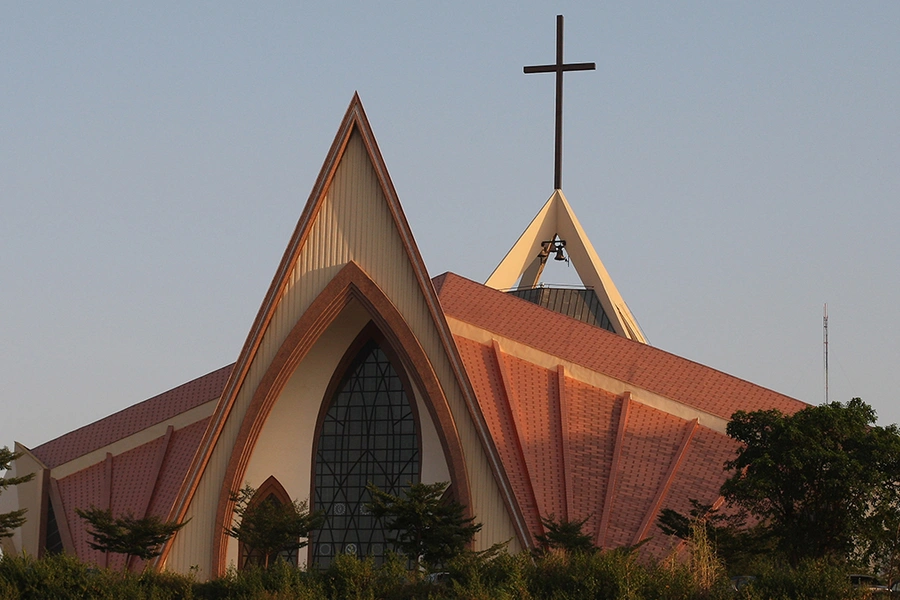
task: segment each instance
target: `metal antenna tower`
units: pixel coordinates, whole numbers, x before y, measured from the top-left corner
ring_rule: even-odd
[[[823,327],[824,362],[824,380],[825,400],[825,404],[828,404],[829,400],[829,387],[828,364],[828,325],[827,302],[824,306]]]

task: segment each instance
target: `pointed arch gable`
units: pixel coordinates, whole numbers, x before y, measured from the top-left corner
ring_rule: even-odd
[[[314,301],[288,334],[262,378],[251,400],[229,459],[216,510],[216,530],[213,542],[213,571],[219,575],[225,570],[227,538],[224,532],[226,523],[233,510],[230,491],[240,488],[254,448],[267,418],[294,371],[320,337],[350,301],[354,300],[363,306],[399,360],[401,365],[415,387],[420,390],[438,435],[458,500],[471,512],[472,499],[462,446],[447,399],[427,355],[409,326],[397,309],[380,289],[357,264],[351,261],[344,266]]]
[[[292,279],[292,273],[319,220],[328,216],[325,207],[339,168],[348,152],[359,147],[351,140],[359,140],[374,176],[374,183],[381,193],[375,201],[382,202],[389,215],[390,225],[399,238],[398,253],[390,257],[408,265],[426,311],[435,328],[436,344],[430,351],[444,353],[444,357],[433,357],[442,364],[433,368],[429,365],[429,379],[440,389],[434,369],[447,378],[448,394],[467,437],[471,433],[481,446],[470,458],[479,470],[486,466],[492,475],[500,501],[506,509],[510,527],[520,542],[527,545],[529,534],[500,458],[454,342],[450,329],[386,168],[358,95],[354,95],[245,342],[168,515],[168,520],[183,521],[199,492],[205,503],[214,503],[218,482],[200,486],[230,419],[244,419],[246,407],[261,384],[254,382],[253,388],[244,390],[282,300],[292,287],[302,283]],[[320,330],[297,333],[315,340],[329,321],[324,313],[330,311],[332,320],[345,305],[332,293],[333,304],[316,308],[323,314],[312,312],[310,303],[301,314],[317,314],[317,318],[301,316],[296,319]],[[169,540],[153,563],[155,567],[166,564],[174,546],[187,547],[193,543],[187,532]],[[221,515],[212,514],[188,527],[189,531],[218,526]],[[327,260],[319,266],[335,274],[355,257],[350,255],[329,264]],[[427,363],[425,352],[420,348],[409,355]],[[457,489],[461,498],[472,498],[467,490]],[[218,540],[218,532],[205,529],[203,536],[211,535]],[[406,327],[403,335],[415,341],[410,329]],[[221,551],[220,542],[214,542],[213,554]],[[210,565],[215,572],[218,558],[210,558]],[[399,335],[389,327],[382,327],[386,334]],[[367,306],[366,294],[360,296],[360,305]],[[396,343],[398,350],[415,346]],[[316,285],[324,289],[330,285],[321,280]],[[215,478],[219,477],[221,464],[217,464]],[[220,449],[227,456],[232,447]],[[369,310],[373,316],[387,314]],[[384,297],[384,302],[390,306],[392,301]]]
[[[179,522],[185,515],[215,446],[228,418],[266,332],[274,316],[279,302],[288,286],[290,273],[308,238],[311,226],[317,218],[352,136],[357,133],[362,141],[401,239],[404,252],[412,267],[444,346],[450,354],[456,376],[461,383],[465,379],[459,358],[453,356],[452,337],[431,284],[430,279],[382,157],[358,93],[354,93],[304,208],[238,358],[226,384],[218,405],[168,517]],[[478,410],[473,394],[464,389],[469,410]],[[171,546],[171,540],[155,564],[164,564]],[[492,455],[492,467],[499,469],[499,459]],[[480,431],[483,437],[487,429],[482,424]],[[507,502],[511,501],[511,494],[506,493]],[[489,440],[485,437],[482,441],[489,445]]]
[[[282,502],[292,502],[292,499],[278,479],[274,475],[270,476],[258,487],[250,505],[254,506],[270,495],[274,495]]]
[[[426,290],[429,283],[428,275],[382,158],[358,93],[354,93],[297,224],[233,369],[198,450],[193,459],[169,516],[169,520],[181,521],[186,512],[251,366],[289,281],[289,275],[309,235],[311,226],[321,209],[328,191],[353,134],[357,133],[361,138],[404,244],[404,249],[415,271],[421,287]],[[431,312],[437,318],[439,304],[433,294],[425,293]],[[171,540],[163,547],[163,554],[154,561],[156,565],[164,564],[171,546]],[[448,329],[446,339],[450,339]]]

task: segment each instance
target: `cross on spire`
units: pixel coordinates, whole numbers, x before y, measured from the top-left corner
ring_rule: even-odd
[[[554,189],[561,189],[562,151],[562,107],[563,85],[563,72],[568,71],[595,70],[596,66],[594,62],[586,63],[577,63],[563,64],[563,15],[557,15],[557,37],[556,63],[551,65],[529,66],[524,67],[524,74],[537,73],[556,72],[556,109],[555,144]]]

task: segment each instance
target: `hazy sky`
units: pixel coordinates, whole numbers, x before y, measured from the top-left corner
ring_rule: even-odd
[[[448,270],[483,282],[550,194],[553,186],[553,76],[523,74],[522,66],[554,62],[556,13],[566,15],[566,61],[597,63],[597,70],[566,76],[563,190],[644,332],[655,346],[812,403],[824,401],[822,308],[829,303],[831,399],[862,398],[876,407],[883,423],[900,421],[900,235],[900,2],[518,2],[488,7],[482,2],[425,3],[11,2],[0,3],[0,445],[36,445],[231,362],[237,357],[353,92],[358,90],[424,259],[433,276]],[[570,281],[574,270],[551,264],[545,280]]]

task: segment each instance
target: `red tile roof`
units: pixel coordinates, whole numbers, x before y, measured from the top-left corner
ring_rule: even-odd
[[[706,504],[713,504],[718,497],[720,487],[723,481],[723,464],[734,456],[738,444],[726,436],[699,426],[687,450],[684,460],[661,508],[670,508],[686,515],[692,510],[690,499],[696,499]],[[671,549],[673,540],[665,538],[654,523],[649,535],[653,537],[647,545],[647,550],[658,556],[664,555],[667,550]]]
[[[164,462],[157,480],[152,499],[147,513],[164,519],[168,518],[192,460],[199,446],[208,423],[209,419],[205,419],[174,432]]]
[[[558,373],[499,352],[490,346],[456,336],[455,340],[519,505],[533,537],[543,533],[540,517],[574,520],[587,519],[583,529],[603,547],[630,545],[646,537],[652,538],[646,550],[660,556],[671,550],[674,542],[658,533],[655,522],[660,509],[670,507],[685,513],[690,507],[690,497],[712,505],[725,476],[722,466],[738,446],[726,436],[638,402],[630,402],[623,428],[624,436],[617,450],[616,443],[623,412],[624,398],[565,376],[560,387]],[[610,513],[607,528],[600,528],[603,513]],[[614,478],[616,487],[610,492],[610,483]]]
[[[58,481],[60,495],[62,499],[64,511],[77,555],[81,560],[103,565],[103,554],[90,548],[87,543],[91,539],[87,532],[86,524],[75,512],[75,508],[90,509],[91,507],[106,508],[108,499],[103,498],[106,474],[106,463],[102,461]]]
[[[166,420],[211,400],[216,400],[221,394],[233,366],[229,365],[149,399],[40,445],[31,451],[50,468],[60,465]]]
[[[583,531],[594,533],[598,530],[609,483],[622,402],[615,395],[567,377],[565,383],[565,393],[569,413],[567,439],[569,456],[567,462],[572,474],[572,505],[569,515],[569,520],[587,519]]]
[[[653,507],[654,494],[665,483],[664,479],[682,440],[687,421],[633,401],[629,409],[626,433],[617,470],[617,482],[607,532],[599,532],[600,545],[617,547],[634,544],[642,538],[640,527]]]
[[[468,340],[457,338],[456,342],[458,346],[478,400],[489,426],[490,432],[523,515],[530,531],[541,532],[539,511],[531,485],[531,481],[514,420],[503,385],[499,366],[491,348]]]
[[[651,346],[630,340],[487,287],[451,273],[438,276],[434,281],[445,314],[506,338],[512,339],[562,359],[726,419],[739,409],[748,411],[776,408],[786,413],[793,413],[807,405],[797,400]]]
[[[176,495],[209,421],[208,417],[179,430],[175,430],[116,456],[109,456],[104,460],[58,480],[58,486],[65,516],[77,554],[82,560],[119,570],[124,566],[124,556],[112,555],[107,559],[102,552],[90,549],[86,523],[76,514],[75,509],[110,508],[115,516],[130,515],[139,518],[151,515],[166,519],[172,509]]]
[[[677,541],[660,534],[655,521],[663,507],[688,513],[691,498],[712,505],[725,478],[723,466],[738,447],[728,436],[674,415],[586,383],[503,352],[496,341],[491,345],[457,335],[453,336],[518,503],[533,537],[543,532],[540,517],[587,519],[583,530],[592,534],[599,545],[606,547],[630,545],[649,537],[643,551],[662,557],[674,549]],[[514,340],[557,358],[563,363],[576,364],[634,386],[727,419],[736,410],[778,409],[790,413],[805,407],[804,403],[641,343],[635,342],[451,274],[442,275],[433,281],[446,315],[491,333],[488,337]]]
[[[567,514],[567,506],[563,443],[564,433],[561,427],[561,415],[556,372],[536,367],[528,362],[512,357],[503,355],[502,359],[506,364],[510,378],[508,383],[511,408],[516,413],[523,453],[532,479],[532,485],[542,516],[551,515],[562,517]]]

